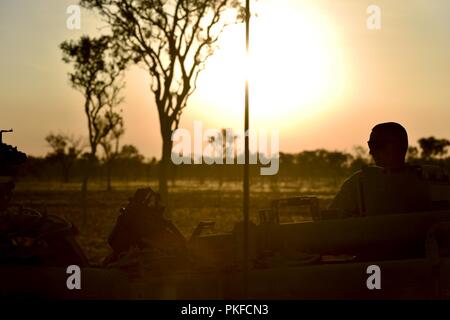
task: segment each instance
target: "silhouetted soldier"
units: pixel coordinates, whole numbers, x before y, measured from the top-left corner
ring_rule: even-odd
[[[0,130],[0,248],[0,265],[10,265],[67,266],[73,264],[80,266],[88,266],[88,260],[74,238],[77,232],[76,228],[66,220],[53,215],[43,215],[34,209],[22,207],[11,207],[11,200],[15,186],[14,182],[20,168],[27,160],[27,155],[16,148],[3,142],[2,134],[6,132],[12,132],[12,130]],[[16,281],[12,277],[11,281]]]
[[[376,125],[372,130],[368,143],[371,155],[375,162],[376,166],[368,166],[357,172],[345,181],[332,203],[330,209],[339,211],[344,216],[359,216],[423,211],[431,208],[431,195],[422,171],[422,167],[409,165],[404,162],[408,148],[408,136],[404,127],[397,123],[390,122]]]
[[[0,214],[7,209],[10,203],[15,185],[14,182],[14,178],[17,173],[18,167],[26,161],[27,159],[26,155],[15,148],[7,144],[3,143],[3,133],[8,133],[13,131],[11,130],[0,130]]]

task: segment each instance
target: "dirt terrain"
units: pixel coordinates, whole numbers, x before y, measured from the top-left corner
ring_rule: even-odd
[[[89,185],[86,219],[87,223],[83,223],[80,184],[76,183],[67,184],[52,182],[22,182],[17,185],[14,200],[14,204],[33,208],[40,211],[63,216],[75,224],[80,232],[78,239],[90,260],[94,264],[99,264],[109,252],[107,238],[115,223],[121,207],[125,206],[128,200],[137,188],[149,186],[157,190],[157,181],[149,183],[144,182],[122,183],[115,183],[113,191],[105,191],[105,185],[101,182],[94,182]],[[216,231],[229,231],[241,218],[242,195],[240,183],[231,182],[220,185],[215,181],[180,181],[170,188],[171,196],[170,217],[185,236],[188,238],[200,220],[216,220]],[[337,188],[328,181],[304,182],[295,181],[272,184],[254,183],[251,188],[251,218],[254,222],[258,222],[258,211],[270,207],[270,201],[277,198],[304,195],[314,195],[319,197],[321,206],[326,207]]]

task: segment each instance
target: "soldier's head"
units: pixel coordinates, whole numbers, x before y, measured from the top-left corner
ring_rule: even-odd
[[[27,158],[26,154],[19,151],[16,148],[2,142],[1,135],[4,131],[0,131],[0,213],[8,207],[12,196],[15,184],[14,183],[14,179],[16,176],[21,165],[26,162]]]
[[[404,127],[397,123],[392,122],[378,124],[374,127],[370,135],[370,139],[368,142],[370,153],[374,160],[377,166],[389,168],[402,167],[405,163],[405,159],[408,148],[408,137],[407,132]]]

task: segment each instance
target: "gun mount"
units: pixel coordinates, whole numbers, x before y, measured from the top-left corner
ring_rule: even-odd
[[[3,142],[3,133],[11,133],[14,131],[11,129],[7,130],[0,130],[0,144],[4,143]]]

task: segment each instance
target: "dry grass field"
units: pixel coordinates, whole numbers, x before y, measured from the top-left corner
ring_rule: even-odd
[[[93,264],[99,264],[110,250],[107,242],[107,238],[115,223],[121,207],[125,206],[137,188],[149,186],[157,190],[157,181],[148,182],[113,183],[113,191],[106,192],[104,182],[93,182],[89,184],[87,223],[83,225],[80,185],[76,183],[65,184],[54,182],[21,182],[17,185],[13,204],[29,207],[52,214],[63,216],[76,225],[80,232],[78,240]],[[240,183],[233,182],[225,183],[220,186],[216,181],[177,181],[176,185],[170,187],[171,199],[170,204],[171,219],[185,236],[188,238],[200,220],[216,220],[216,231],[230,231],[236,222],[241,220],[242,193]],[[251,219],[256,223],[258,219],[258,210],[268,208],[272,199],[303,195],[312,195],[319,196],[322,208],[328,204],[337,187],[328,181],[296,182],[279,182],[275,184],[255,183],[251,186]]]

